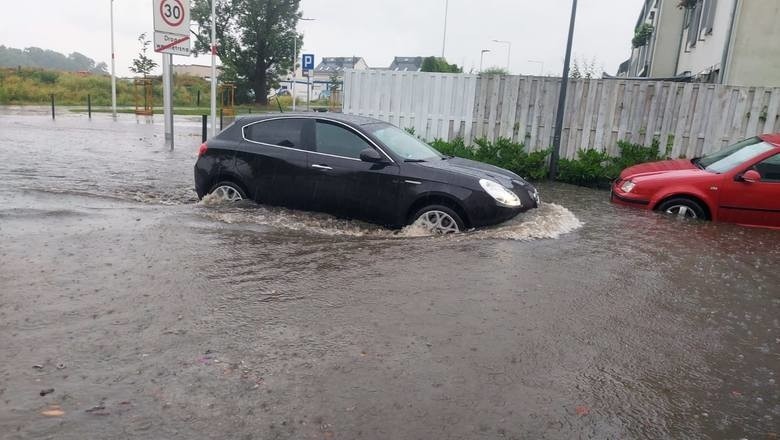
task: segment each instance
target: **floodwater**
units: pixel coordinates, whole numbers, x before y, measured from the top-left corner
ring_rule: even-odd
[[[428,237],[413,229],[390,231],[363,223],[243,203],[235,205],[196,201],[191,174],[201,131],[197,119],[177,119],[177,150],[164,149],[160,116],[151,124],[123,114],[116,123],[106,116],[58,115],[56,122],[42,114],[4,110],[0,120],[0,334],[0,438],[332,439],[723,438],[776,439],[780,434],[780,232],[674,219],[610,205],[607,193],[559,184],[540,184],[544,206],[497,228],[445,237]]]

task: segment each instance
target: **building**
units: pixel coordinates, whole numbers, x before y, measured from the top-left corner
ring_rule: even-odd
[[[689,77],[695,81],[718,83],[741,86],[780,86],[780,25],[780,1],[774,0],[645,0],[636,25],[637,35],[633,44],[631,58],[620,66],[617,76],[657,78]],[[649,29],[649,33],[642,35],[642,29]]]
[[[186,75],[198,77],[210,80],[211,76],[211,65],[177,65],[173,64],[173,73],[179,75]],[[222,68],[217,65],[217,76],[219,77],[222,73]]]
[[[408,71],[417,72],[421,71],[422,65],[425,57],[421,57],[395,57],[388,69],[392,71]]]

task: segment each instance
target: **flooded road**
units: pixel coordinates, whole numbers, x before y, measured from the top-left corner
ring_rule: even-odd
[[[394,231],[325,216],[243,204],[197,203],[191,175],[201,131],[196,119],[177,120],[177,148],[173,153],[162,147],[161,117],[151,125],[123,115],[117,123],[106,117],[60,116],[55,123],[43,115],[0,114],[0,286],[0,438],[107,438],[378,439],[673,438],[776,439],[780,434],[780,232],[684,221],[612,206],[604,192],[557,184],[541,184],[543,207],[496,228],[447,237],[426,237],[413,230]]]

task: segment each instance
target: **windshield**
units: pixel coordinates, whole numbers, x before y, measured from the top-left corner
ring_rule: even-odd
[[[427,144],[405,131],[389,124],[372,124],[363,126],[386,146],[390,150],[405,161],[427,161],[440,160],[445,157]]]
[[[774,146],[762,141],[756,137],[740,142],[721,151],[702,158],[697,161],[698,165],[708,171],[716,173],[723,173],[729,171],[774,148]]]

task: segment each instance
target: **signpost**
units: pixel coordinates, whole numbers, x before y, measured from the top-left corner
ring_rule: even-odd
[[[307,78],[307,110],[310,110],[311,79],[311,73],[314,68],[314,62],[315,58],[314,54],[302,54],[302,69],[304,73]]]
[[[190,0],[152,0],[153,6],[154,28],[154,51],[163,54],[163,83],[165,134],[165,142],[170,144],[170,149],[174,150],[173,107],[173,88],[172,55],[178,55],[189,56],[191,48],[190,33]]]

